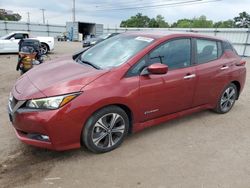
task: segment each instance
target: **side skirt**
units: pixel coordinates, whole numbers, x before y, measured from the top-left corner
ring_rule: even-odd
[[[154,119],[145,122],[139,123],[135,123],[133,126],[133,133],[141,131],[146,128],[163,123],[171,120],[174,119],[187,115],[197,112],[202,111],[207,109],[211,109],[211,105],[202,105],[197,107],[196,107],[186,110],[178,112],[173,114],[169,114],[165,116],[164,116]]]

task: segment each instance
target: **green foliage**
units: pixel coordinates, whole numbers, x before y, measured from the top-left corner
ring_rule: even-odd
[[[156,17],[156,21],[158,25],[159,28],[168,28],[169,26],[169,24],[167,23],[162,15],[157,15]]]
[[[206,16],[203,15],[198,18],[194,18],[192,21],[192,28],[212,28],[213,26],[213,21],[211,20],[207,20]]]
[[[134,16],[132,16],[128,19],[121,22],[120,27],[136,27],[143,28],[147,27],[154,28],[165,27],[169,27],[169,26],[167,22],[166,23],[163,16],[159,15],[155,18],[150,19],[148,16],[144,16],[140,13],[139,13]]]
[[[178,22],[173,23],[171,27],[176,28],[191,28],[193,24],[192,20],[188,19],[181,19],[177,21]]]
[[[221,21],[214,23],[213,27],[216,28],[231,28],[235,27],[235,25],[234,21],[230,19],[230,20],[225,21]]]
[[[142,27],[147,27],[149,26],[150,18],[148,16],[144,16],[140,13],[136,14],[135,16],[133,16],[127,20],[121,22],[120,27],[139,27],[144,28]]]
[[[180,28],[212,28],[213,26],[213,21],[209,20],[207,20],[206,16],[203,15],[197,18],[189,19],[181,19],[174,23],[173,23],[171,27]]]
[[[239,16],[228,20],[215,22],[215,23],[211,20],[209,20],[203,15],[199,17],[196,17],[192,19],[180,19],[172,24],[171,26],[167,23],[162,15],[157,15],[156,18],[151,18],[151,19],[147,16],[143,16],[140,12],[136,15],[131,17],[127,20],[121,22],[120,27],[139,27],[143,28],[147,27],[152,28],[166,28],[170,27],[175,28],[232,28],[236,27],[241,28],[250,28],[250,15],[246,12],[241,12],[243,13],[239,13]]]
[[[22,16],[16,13],[14,14],[9,14],[3,9],[1,9],[0,14],[0,20],[11,21],[17,21],[21,20],[22,17],[20,17]]]
[[[243,13],[239,13],[239,16],[234,18],[234,20],[236,27],[243,28],[250,28],[250,15],[246,12],[241,12]]]

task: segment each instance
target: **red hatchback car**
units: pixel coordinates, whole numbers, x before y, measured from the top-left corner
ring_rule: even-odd
[[[127,134],[188,114],[202,110],[211,109],[222,114],[230,111],[241,92],[244,86],[246,75],[245,61],[242,61],[230,43],[222,39],[194,34],[130,32],[116,36],[104,41],[74,57],[63,57],[36,67],[19,78],[12,90],[9,99],[9,116],[19,139],[25,143],[40,147],[57,150],[64,150],[78,148],[83,144],[90,150],[97,153],[106,152],[117,148],[123,141]]]

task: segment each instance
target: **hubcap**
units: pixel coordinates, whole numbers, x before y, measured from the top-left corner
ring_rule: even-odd
[[[230,87],[226,89],[221,98],[221,103],[220,101],[221,109],[224,113],[225,112],[229,111],[234,103],[236,98],[236,91],[234,87]]]
[[[116,113],[109,113],[100,118],[95,124],[92,133],[92,140],[94,144],[98,147],[103,149],[112,147],[113,146],[119,142],[119,141],[122,137],[125,131],[125,122],[123,118],[123,117]]]

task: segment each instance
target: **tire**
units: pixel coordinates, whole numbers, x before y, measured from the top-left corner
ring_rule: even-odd
[[[126,112],[117,106],[108,106],[94,113],[89,119],[85,125],[82,135],[82,140],[86,147],[91,151],[95,153],[102,153],[111,151],[120,146],[124,139],[127,135],[129,126],[129,122],[128,115],[125,113]]]
[[[41,45],[40,50],[42,55],[47,54],[49,50],[49,48],[47,44],[45,43],[41,43]]]
[[[236,86],[234,85],[236,84],[231,83],[225,88],[220,96],[220,97],[217,103],[217,107],[214,110],[215,112],[220,114],[224,114],[230,111],[234,105],[238,95],[238,91]]]

